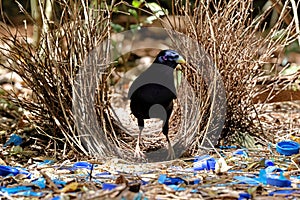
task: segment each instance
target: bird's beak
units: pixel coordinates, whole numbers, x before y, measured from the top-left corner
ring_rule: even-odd
[[[181,64],[185,64],[186,62],[182,56],[179,56],[177,60],[176,59],[176,63]],[[175,69],[178,70],[182,70],[182,69],[181,65],[177,65]]]
[[[176,59],[176,63],[181,64],[185,64],[186,62],[182,56],[179,56],[177,60]]]

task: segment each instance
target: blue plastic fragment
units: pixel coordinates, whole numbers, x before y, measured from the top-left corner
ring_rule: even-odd
[[[16,193],[13,195],[21,196],[25,196],[30,197],[28,196],[40,197],[44,195],[44,193],[42,192],[36,192],[28,190],[26,191],[24,191]]]
[[[280,172],[280,176],[276,175],[271,175],[267,176],[267,184],[279,187],[291,187],[291,181],[287,179],[283,176],[283,172]]]
[[[167,175],[165,174],[161,174],[158,179],[158,183],[168,185],[174,185],[181,184],[185,182],[182,178],[176,177],[175,178],[167,177]]]
[[[215,168],[216,160],[212,157],[208,156],[210,155],[207,155],[199,157],[193,165],[193,169],[196,171],[203,170],[215,170]]]
[[[238,180],[239,185],[240,184],[242,184],[255,185],[253,186],[259,185],[259,181],[253,178],[251,178],[243,176],[234,176],[234,179]]]
[[[51,199],[52,200],[60,200],[62,198],[60,196],[56,196]]]
[[[276,190],[271,192],[270,191],[269,196],[280,195],[282,196],[282,194],[286,194],[287,196],[291,195],[297,191],[295,190]]]
[[[59,189],[66,185],[66,182],[59,179],[52,179],[53,182]]]
[[[173,185],[169,185],[167,186],[175,191],[183,191],[186,189],[183,187],[181,187],[177,185],[175,185],[171,184]]]
[[[267,174],[270,174],[276,172],[281,172],[285,171],[283,170],[282,169],[275,166],[270,166],[266,168],[265,169]]]
[[[95,176],[102,176],[111,175],[111,173],[106,171],[104,172],[103,172],[95,174]]]
[[[13,134],[12,134],[10,138],[3,146],[4,147],[6,147],[12,144],[15,146],[16,146],[20,145],[23,141],[21,137],[19,135]]]
[[[265,163],[265,167],[274,166],[275,166],[274,162],[271,160],[267,160],[266,158]]]
[[[174,185],[184,183],[184,180],[180,178],[177,177],[175,178],[166,177],[168,176],[165,174],[161,174],[158,179],[158,183],[168,185]]]
[[[107,183],[103,183],[102,185],[102,189],[105,190],[112,190],[117,187],[117,184]]]
[[[235,145],[231,146],[219,146],[220,149],[232,149],[237,148],[237,146],[233,146]]]
[[[193,185],[198,184],[200,183],[200,179],[195,179],[193,180],[188,182],[189,185]]]
[[[6,177],[4,176],[11,175],[16,176],[18,174],[23,174],[27,176],[29,178],[31,177],[31,173],[26,171],[25,169],[21,168],[8,166],[2,165],[0,165],[0,176]]]
[[[20,172],[19,171],[17,168],[9,166],[1,165],[0,166],[0,175],[4,177],[10,174],[15,176],[16,175]]]
[[[47,188],[46,187],[46,180],[43,178],[41,177],[31,182],[33,184],[37,186],[41,189]]]
[[[9,194],[13,194],[23,191],[28,191],[32,190],[32,188],[28,186],[15,186],[17,187],[12,187],[6,188],[8,187],[1,188],[1,192],[5,192]]]
[[[247,193],[240,193],[239,196],[238,200],[252,199],[250,198],[252,198],[251,194]]]
[[[166,174],[161,174],[158,179],[158,183],[163,184],[164,184],[165,180],[166,180],[167,176]]]
[[[84,161],[82,161],[74,163],[73,168],[75,170],[81,168],[85,168],[90,170],[92,168],[92,164],[88,162]]]
[[[168,185],[166,186],[175,185],[179,185],[183,183],[185,183],[189,185],[193,185],[198,184],[200,183],[200,179],[195,179],[190,181],[186,181],[179,177],[173,177],[175,178],[169,177],[168,178],[166,174],[161,174],[158,178],[158,183]]]
[[[144,185],[146,185],[150,182],[148,181],[147,181],[141,180],[141,184]]]
[[[110,172],[102,172],[100,173],[96,173],[94,176],[98,178],[112,179],[116,176],[112,175]]]
[[[261,169],[259,173],[259,177],[255,179],[261,183],[266,184],[267,182],[267,174],[265,169]]]
[[[248,156],[247,152],[243,149],[238,149],[231,154],[235,156],[240,155],[245,157],[249,157]]]
[[[164,184],[169,185],[175,184],[175,185],[184,183],[184,180],[180,178],[176,177],[177,178],[167,178],[167,181],[166,179]]]
[[[42,162],[38,163],[39,166],[44,165],[50,165],[54,163],[54,161],[53,160],[49,160],[47,159]]]
[[[282,141],[278,143],[277,143],[276,147],[276,151],[281,154],[284,155],[288,156],[299,153],[299,149],[300,147],[299,143],[295,142],[296,141],[287,140],[286,141]]]

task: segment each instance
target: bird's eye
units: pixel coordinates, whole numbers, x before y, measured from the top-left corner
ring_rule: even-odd
[[[176,60],[179,56],[180,55],[175,55],[174,57]]]
[[[167,56],[162,56],[162,58],[165,62],[167,60]]]

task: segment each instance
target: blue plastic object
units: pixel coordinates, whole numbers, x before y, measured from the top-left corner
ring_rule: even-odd
[[[266,177],[267,179],[267,174],[265,169],[261,169],[259,173],[259,177],[255,179],[261,183],[266,184],[267,182]]]
[[[112,179],[116,176],[114,175],[113,175],[109,172],[103,172],[99,173],[96,173],[94,176],[98,178],[111,179]]]
[[[238,200],[252,199],[250,198],[252,197],[251,194],[247,193],[240,193],[239,196]]]
[[[282,173],[281,171],[280,176],[276,175],[271,175],[267,176],[267,184],[279,187],[291,187],[291,181],[287,179],[283,176],[283,171]]]
[[[26,171],[26,170],[21,168],[8,166],[2,165],[0,165],[0,176],[3,176],[4,177],[8,175],[12,175],[14,176],[18,174],[23,174],[27,176],[29,178],[31,177],[31,173]]]
[[[187,190],[183,187],[178,186],[180,185],[169,185],[167,186],[171,188],[175,191],[182,191]]]
[[[22,196],[31,197],[29,196],[34,197],[40,197],[44,195],[44,193],[42,192],[36,192],[29,190],[25,191],[23,191],[15,193],[15,195],[20,196]]]
[[[52,200],[59,200],[63,199],[59,196],[56,196],[51,199]]]
[[[203,156],[199,157],[198,157],[194,163],[193,168],[195,171],[202,170],[215,170],[215,168],[216,160],[208,155]]]
[[[9,194],[13,194],[24,191],[31,191],[32,189],[31,187],[27,186],[18,186],[14,187],[6,188],[1,188],[1,192],[5,192]]]
[[[219,146],[220,149],[232,149],[237,148],[237,146],[233,146],[235,145],[231,146]]]
[[[3,176],[3,177],[8,175],[11,174],[15,176],[15,175],[19,174],[19,170],[17,168],[3,165],[0,165],[0,175]]]
[[[242,184],[255,185],[253,186],[259,185],[259,181],[253,178],[251,178],[244,176],[234,176],[234,179],[238,180],[239,185],[240,184]]]
[[[273,161],[271,160],[265,160],[265,167],[274,166],[275,165]]]
[[[6,147],[10,145],[11,144],[15,145],[16,146],[20,145],[23,141],[21,137],[19,135],[13,134],[12,134],[10,138],[3,146],[4,147]]]
[[[286,194],[286,196],[292,195],[292,194],[296,192],[296,190],[277,190],[270,192],[269,195],[270,196],[278,195],[283,196],[281,195]]]
[[[37,186],[41,189],[47,188],[46,187],[46,180],[43,178],[41,177],[31,182],[33,184]]]
[[[276,151],[281,154],[284,155],[288,156],[299,153],[299,147],[300,147],[298,143],[290,140],[285,140],[287,141],[282,141],[278,143],[277,143],[276,147]]]
[[[84,168],[91,170],[90,169],[92,168],[92,164],[88,162],[82,161],[74,163],[73,168],[73,169],[77,170],[75,169]]]
[[[238,149],[232,153],[234,154],[232,155],[236,156],[240,155],[241,156],[248,157],[248,156],[247,152],[243,149]]]
[[[276,172],[281,172],[285,171],[283,170],[282,169],[275,166],[270,166],[266,168],[265,169],[267,174],[270,174]]]
[[[54,161],[52,160],[46,160],[48,159],[44,160],[44,161],[37,164],[40,166],[45,165],[49,165],[54,164]]]
[[[141,180],[141,184],[144,185],[150,184],[149,183],[149,181],[147,181]]]
[[[167,179],[167,175],[165,174],[161,174],[158,179],[158,183],[163,184],[164,184],[165,180]]]
[[[184,180],[180,178],[171,178],[166,176],[168,175],[164,174],[161,174],[158,179],[158,183],[168,185],[175,185],[179,184],[184,183]]]
[[[102,189],[105,190],[112,190],[117,187],[117,184],[107,183],[103,183],[102,185]]]
[[[187,184],[188,185],[195,185],[200,183],[200,179],[194,179],[189,181],[185,181],[185,180],[179,177],[167,177],[167,175],[165,174],[161,174],[158,179],[158,183],[168,185],[168,186],[173,185],[179,185],[183,183]]]
[[[52,179],[53,183],[60,189],[61,187],[62,189],[64,185],[65,186],[67,183],[65,181],[58,179]]]
[[[98,173],[94,176],[103,176],[112,175],[110,174],[112,173],[108,172],[105,171],[105,172]]]

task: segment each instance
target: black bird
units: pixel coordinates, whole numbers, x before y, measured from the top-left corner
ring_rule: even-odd
[[[149,68],[138,77],[134,81],[130,87],[129,91],[128,96],[131,100],[130,105],[131,110],[133,115],[137,118],[140,131],[139,133],[135,151],[135,157],[142,157],[145,155],[140,151],[141,134],[144,127],[144,119],[159,118],[163,120],[163,127],[162,129],[163,133],[166,137],[168,144],[168,157],[172,159],[175,157],[174,151],[171,145],[168,135],[169,127],[169,119],[173,109],[173,99],[176,99],[177,97],[174,81],[174,77],[173,73],[178,64],[186,63],[183,57],[173,50],[162,50],[157,56],[154,61]]]

